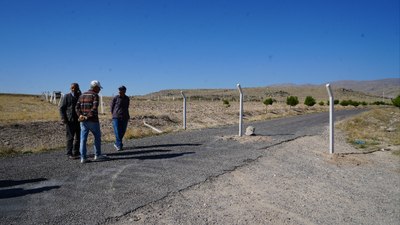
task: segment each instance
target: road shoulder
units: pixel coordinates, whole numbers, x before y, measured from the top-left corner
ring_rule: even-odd
[[[161,200],[142,207],[116,220],[110,221],[110,224],[124,225],[129,224],[378,224],[397,224],[400,219],[400,210],[398,206],[400,199],[400,178],[399,157],[392,155],[390,151],[379,151],[368,154],[359,154],[358,150],[348,145],[339,136],[335,146],[337,154],[332,155],[328,154],[327,137],[326,133],[321,135],[303,137],[278,145],[257,151],[263,151],[261,157],[245,165],[217,177],[213,177],[202,183],[176,193],[171,194]]]

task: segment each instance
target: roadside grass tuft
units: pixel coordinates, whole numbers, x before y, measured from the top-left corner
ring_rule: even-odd
[[[393,151],[392,154],[396,156],[400,157],[400,150],[395,150],[397,151]]]
[[[17,151],[12,148],[4,147],[0,147],[0,156],[9,156],[18,154],[21,153]]]
[[[342,130],[347,134],[347,141],[357,148],[360,149],[369,150],[393,145],[397,146],[400,145],[400,124],[400,110],[394,107],[382,107],[380,108],[375,108],[354,117],[338,123],[337,127]]]
[[[125,134],[124,138],[129,139],[141,138],[144,137],[153,136],[153,132],[149,129],[137,128],[130,128],[129,130],[128,128]]]

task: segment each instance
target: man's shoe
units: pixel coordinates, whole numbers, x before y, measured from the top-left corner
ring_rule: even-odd
[[[114,145],[114,146],[117,151],[121,151],[122,149],[115,144]]]
[[[96,161],[102,161],[107,160],[110,158],[104,155],[98,155],[100,156],[95,156],[94,159]]]
[[[81,158],[79,156],[69,155],[68,158],[73,160]]]
[[[81,162],[83,164],[89,162],[87,159],[81,159],[80,163]]]

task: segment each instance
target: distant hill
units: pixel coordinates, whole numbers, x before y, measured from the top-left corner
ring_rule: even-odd
[[[378,96],[383,96],[383,95],[390,98],[393,98],[400,94],[400,78],[392,78],[388,79],[374,80],[367,81],[363,81],[345,80],[341,81],[331,82],[332,87],[339,87],[356,91],[360,91],[366,93]]]
[[[393,98],[400,94],[400,79],[393,78],[395,79],[386,79],[371,81],[336,81],[330,83],[334,92],[335,99],[344,100],[353,100],[370,102],[383,100],[382,92],[385,91],[385,101],[390,101],[389,98]],[[288,96],[297,96],[301,102],[308,96],[312,96],[318,101],[324,101],[328,99],[328,97],[325,84],[315,85],[278,84],[264,87],[253,87],[243,88],[244,95],[246,101],[260,101],[266,98],[273,98],[279,101],[284,102]],[[215,100],[219,100],[223,99],[234,100],[238,99],[238,89],[189,89],[187,90],[183,90],[186,96],[192,99]],[[143,98],[152,99],[174,99],[181,98],[180,90],[163,90],[142,96]]]

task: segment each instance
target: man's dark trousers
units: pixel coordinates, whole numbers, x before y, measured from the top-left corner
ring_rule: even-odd
[[[79,122],[67,122],[66,127],[67,147],[67,155],[79,156],[80,154],[79,150],[80,148],[80,131],[81,131]],[[75,144],[74,142],[75,139]]]

